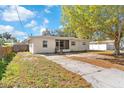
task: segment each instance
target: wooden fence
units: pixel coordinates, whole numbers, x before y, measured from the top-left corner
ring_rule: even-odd
[[[16,52],[22,52],[29,51],[29,45],[25,44],[15,44],[17,45],[13,45],[13,51]]]
[[[13,52],[22,52],[29,51],[29,46],[26,44],[18,44],[11,47],[1,47],[0,45],[0,58],[4,57]]]
[[[13,47],[0,47],[0,58],[4,57],[9,54],[13,51],[12,48]]]

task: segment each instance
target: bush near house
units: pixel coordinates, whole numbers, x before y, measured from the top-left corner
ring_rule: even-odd
[[[11,52],[13,53],[8,54],[3,58],[0,59],[0,80],[1,80],[6,70],[7,65],[8,65],[15,55],[15,53]]]
[[[22,53],[18,53],[14,58],[12,62],[8,65],[7,70],[5,75],[1,81],[0,87],[36,87],[34,88],[39,87],[37,88],[46,87],[62,87],[60,88],[66,87],[64,88],[71,87],[79,87],[77,88],[84,87],[91,87],[91,84],[90,84],[86,81],[80,76],[71,72],[66,70],[59,65],[46,59],[46,58],[39,56],[35,56],[29,53],[24,52]]]

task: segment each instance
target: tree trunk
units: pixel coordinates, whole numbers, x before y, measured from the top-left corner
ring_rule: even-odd
[[[118,32],[119,31],[115,32],[115,39],[114,43],[115,47],[115,55],[119,55],[120,53],[120,36]]]
[[[120,53],[120,44],[116,39],[115,41],[115,55],[119,55]]]

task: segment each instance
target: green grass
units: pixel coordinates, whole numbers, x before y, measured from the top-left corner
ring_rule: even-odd
[[[68,71],[63,68],[59,65],[46,59],[46,58],[38,56],[35,56],[25,52],[26,53],[18,53],[11,63],[8,65],[7,70],[5,75],[1,81],[0,87],[15,87],[28,88],[32,87],[39,88],[43,87],[44,88],[48,87],[55,88],[59,87],[63,88],[67,88],[69,87],[74,88],[79,87],[77,88],[84,87],[91,87],[91,84],[90,84],[80,76],[74,73]]]
[[[15,55],[15,53],[10,53],[12,54],[9,54],[5,57],[0,59],[0,81],[4,75],[4,74],[6,70],[6,68],[7,66]]]
[[[5,74],[6,66],[7,65],[5,61],[0,60],[0,81],[2,79],[3,75],[4,72]]]

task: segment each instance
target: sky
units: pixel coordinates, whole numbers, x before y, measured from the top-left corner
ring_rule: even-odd
[[[61,27],[61,8],[60,6],[56,6],[48,5],[50,6],[40,5],[30,5],[16,6],[18,5],[14,6],[7,6],[1,5],[0,8],[0,34],[5,32],[9,32],[10,33],[19,40],[23,40],[27,38],[28,36],[32,34],[34,36],[41,35],[43,30],[44,31],[47,27],[47,29],[51,29],[52,30],[57,29]],[[18,16],[19,13],[19,18]],[[19,19],[20,16],[20,20]],[[21,20],[21,22],[19,21]]]

